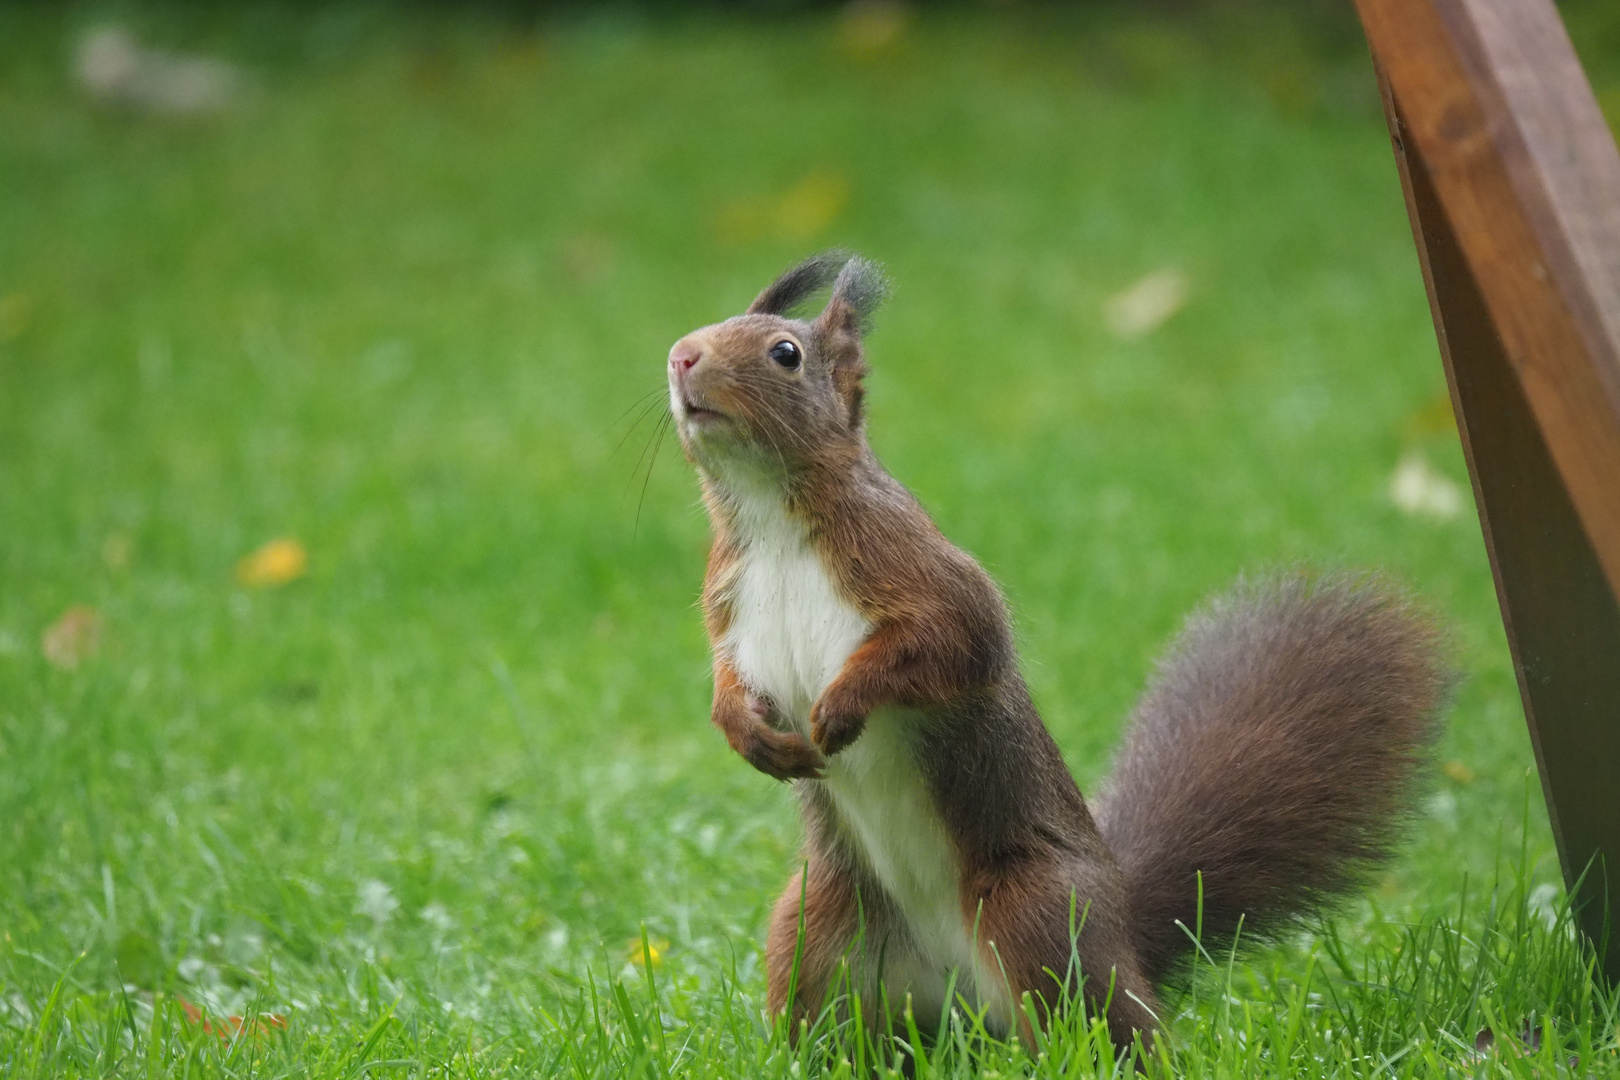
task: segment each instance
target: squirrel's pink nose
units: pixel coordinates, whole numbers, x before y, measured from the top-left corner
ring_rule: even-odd
[[[673,371],[678,375],[683,375],[691,368],[697,364],[702,357],[702,350],[695,344],[683,339],[672,348],[669,357],[669,363]]]

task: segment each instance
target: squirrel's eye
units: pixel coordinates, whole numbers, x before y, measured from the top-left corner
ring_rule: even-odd
[[[768,354],[771,359],[781,366],[789,370],[797,369],[802,361],[802,354],[800,348],[793,341],[784,339],[771,347]]]

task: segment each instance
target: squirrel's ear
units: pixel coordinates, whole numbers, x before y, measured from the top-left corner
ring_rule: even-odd
[[[879,265],[858,257],[849,257],[837,275],[828,304],[816,320],[816,327],[826,338],[836,339],[844,335],[853,338],[857,344],[873,313],[889,292],[888,281]]]
[[[774,282],[759,294],[747,310],[746,314],[770,314],[784,316],[819,290],[834,282],[853,258],[850,252],[831,250],[812,257],[786,271]]]
[[[823,353],[831,363],[834,386],[845,402],[851,429],[859,429],[864,417],[864,394],[863,379],[867,371],[861,338],[871,315],[888,293],[888,283],[879,265],[853,256],[843,266],[834,284],[830,300],[813,325]]]

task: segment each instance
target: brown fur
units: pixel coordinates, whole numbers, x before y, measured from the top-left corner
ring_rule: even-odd
[[[768,700],[751,695],[742,684],[732,667],[722,658],[717,658],[714,665],[715,692],[711,720],[724,733],[731,748],[757,769],[778,780],[787,780],[800,778],[819,779],[825,763],[821,750],[795,733],[780,731],[767,722],[771,709]]]
[[[1138,708],[1096,806],[1101,833],[1120,858],[1133,908],[1137,950],[1152,978],[1164,978],[1187,952],[1186,928],[1198,925],[1197,875],[1203,875],[1202,937],[1207,947],[1229,941],[1236,932],[1265,937],[1355,885],[1365,870],[1388,856],[1424,753],[1436,733],[1434,720],[1450,687],[1434,628],[1400,596],[1371,577],[1334,576],[1315,581],[1296,575],[1241,586],[1192,616]]]
[[[898,704],[923,717],[909,749],[954,850],[962,916],[990,969],[1002,973],[1014,1000],[1026,992],[1048,1010],[1074,989],[1077,957],[1087,999],[1106,1008],[1112,1033],[1121,1046],[1156,1022],[1154,986],[1190,948],[1177,923],[1196,923],[1198,872],[1203,872],[1205,935],[1228,938],[1244,916],[1250,929],[1275,929],[1353,885],[1360,871],[1387,853],[1420,753],[1433,733],[1447,681],[1432,629],[1406,605],[1371,581],[1290,579],[1246,588],[1195,616],[1139,709],[1094,820],[1021,681],[1005,603],[985,571],[945,539],[910,493],[883,469],[865,441],[861,329],[884,286],[875,266],[830,254],[797,267],[761,294],[747,314],[687,336],[670,355],[677,416],[720,413],[699,435],[680,424],[684,448],[700,466],[715,537],[704,587],[705,620],[716,649],[713,721],[740,755],[771,777],[796,779],[805,823],[806,878],[795,875],[776,906],[767,943],[768,1001],[773,1013],[786,1009],[795,952],[803,947],[792,1017],[813,1016],[846,961],[868,1004],[913,945],[905,919],[875,882],[817,777],[828,759],[860,739],[873,709]],[[749,484],[768,487],[806,531],[828,574],[873,629],[812,706],[810,741],[784,727],[771,701],[748,690],[717,647],[732,623],[731,594],[746,523],[737,491]],[[812,323],[781,314],[830,282],[833,296]],[[802,345],[803,366],[788,371],[768,357],[782,339]],[[1071,940],[1071,911],[1084,913],[1078,941]],[[865,960],[848,955],[858,938],[867,945]]]
[[[861,994],[864,1018],[875,1030],[878,1026],[877,1006],[881,998],[879,969],[891,947],[903,947],[905,931],[880,889],[839,846],[822,843],[833,834],[830,809],[822,799],[820,806],[806,805],[806,819],[821,826],[806,837],[804,866],[792,876],[773,908],[767,936],[767,1007],[774,1016],[791,1007],[789,1018],[795,1032],[801,1021],[813,1021],[828,1000],[829,992],[841,987]],[[797,984],[793,983],[795,959],[798,963]],[[808,795],[806,803],[816,802],[816,795]],[[799,937],[801,918],[804,934]]]

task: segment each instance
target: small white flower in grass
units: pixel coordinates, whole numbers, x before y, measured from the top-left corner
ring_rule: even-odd
[[[1166,267],[1149,274],[1106,299],[1103,312],[1108,327],[1117,337],[1128,340],[1141,337],[1155,330],[1175,314],[1185,305],[1189,291],[1189,282],[1185,274],[1172,267]]]
[[[1464,507],[1463,491],[1454,482],[1434,468],[1420,451],[1411,451],[1402,457],[1390,477],[1388,490],[1390,499],[1399,510],[1411,516],[1424,516],[1439,520],[1448,520],[1457,516]]]
[[[449,911],[443,904],[435,902],[426,906],[421,910],[420,915],[423,921],[442,931],[446,931],[452,928],[454,924],[454,920]]]
[[[360,887],[356,909],[357,913],[369,916],[379,927],[388,921],[400,906],[387,883],[374,879],[364,882]]]

